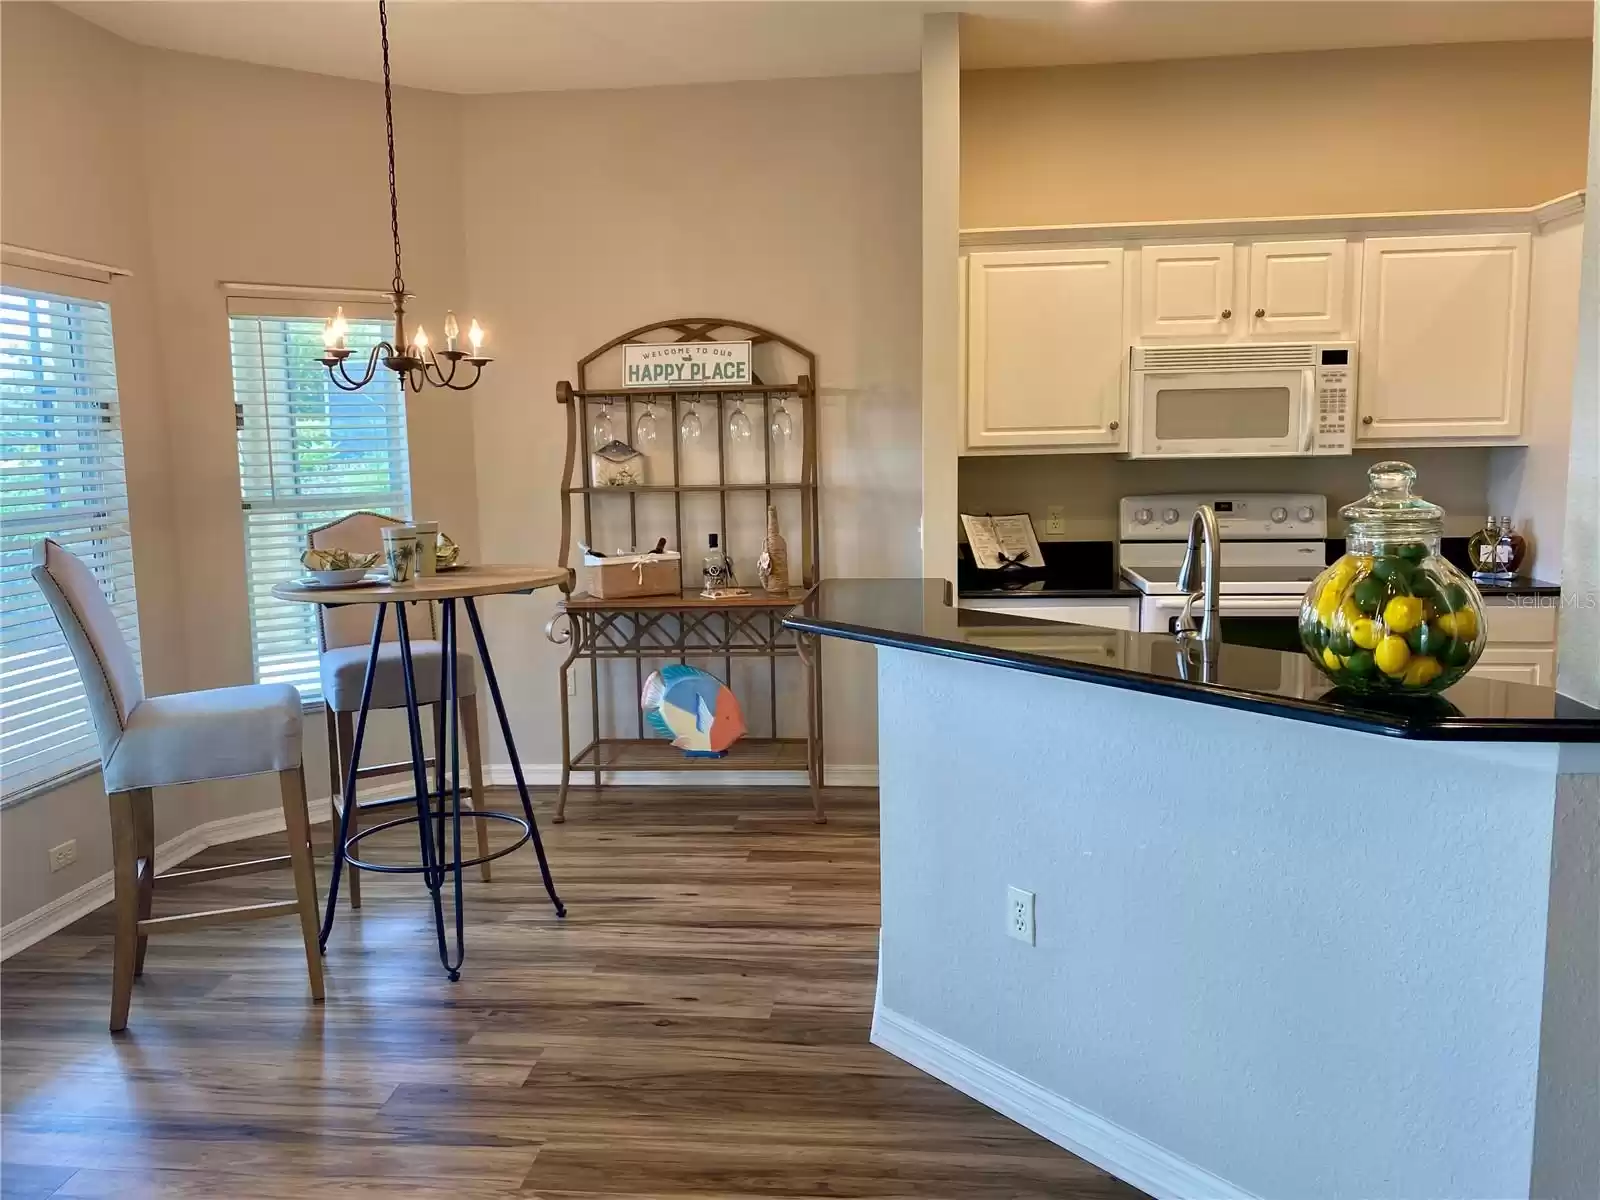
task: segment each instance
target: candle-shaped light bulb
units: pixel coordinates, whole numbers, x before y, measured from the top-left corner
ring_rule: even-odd
[[[459,325],[453,310],[447,310],[444,325],[444,331],[448,350],[454,351],[459,334]]]
[[[418,356],[425,356],[428,349],[428,338],[424,329],[419,325],[414,333],[413,347]]]
[[[325,349],[331,350],[336,347],[337,339],[337,335],[334,330],[333,318],[328,318],[325,322],[324,328],[322,332],[322,339],[324,343]]]
[[[470,324],[468,332],[468,339],[472,347],[474,356],[479,354],[485,335],[477,320],[473,319]]]
[[[340,349],[344,349],[346,345],[346,340],[348,333],[348,325],[343,312],[342,306],[338,306],[335,316],[329,325],[329,331],[333,337],[332,347]]]

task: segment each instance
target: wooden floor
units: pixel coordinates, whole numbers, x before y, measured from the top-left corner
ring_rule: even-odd
[[[576,791],[566,826],[543,825],[568,919],[552,916],[530,851],[496,863],[493,883],[468,882],[468,954],[459,984],[442,973],[419,880],[366,875],[363,912],[341,911],[327,955],[327,1004],[310,1006],[296,922],[281,920],[153,938],[125,1036],[106,1033],[111,948],[105,910],[15,956],[0,969],[0,1195],[7,1197],[349,1198],[606,1197],[1138,1197],[1139,1193],[868,1044],[878,916],[876,794],[831,792],[829,826],[812,826],[804,792],[624,790],[599,801]],[[293,895],[285,872],[243,876],[157,895],[155,913]],[[192,866],[281,852],[277,836],[209,851]],[[367,842],[400,858],[416,847],[396,834]]]

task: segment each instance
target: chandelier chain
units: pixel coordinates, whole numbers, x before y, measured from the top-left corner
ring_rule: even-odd
[[[390,65],[390,53],[387,20],[386,0],[379,0],[380,21],[388,163],[388,178],[395,270],[392,284],[395,294],[403,294],[405,290],[402,268],[401,242],[399,230],[395,148]]]

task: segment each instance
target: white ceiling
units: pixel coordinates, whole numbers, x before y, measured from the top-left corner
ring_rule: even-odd
[[[598,88],[913,71],[919,64],[921,16],[928,11],[962,10],[964,66],[989,67],[1122,61],[1397,44],[1588,37],[1593,19],[1590,0],[1187,0],[1071,0],[1067,3],[903,0],[393,0],[389,14],[395,78],[404,85],[460,94]],[[64,7],[136,43],[362,80],[380,78],[376,3],[360,0],[82,0]]]

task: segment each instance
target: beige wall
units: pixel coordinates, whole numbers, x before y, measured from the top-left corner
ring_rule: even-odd
[[[113,313],[128,469],[144,669],[152,693],[250,682],[252,675],[223,281],[382,288],[391,274],[380,88],[366,84],[134,47],[51,4],[7,3],[0,7],[0,109],[5,158],[0,180],[0,235],[8,244],[114,264],[134,273],[114,286]],[[458,155],[459,127],[454,97],[400,90],[395,101],[409,285],[435,326],[446,303],[466,308]],[[0,812],[0,924],[7,923],[109,870],[107,807],[97,774]],[[427,395],[408,407],[416,510],[437,517],[474,555],[478,554],[472,400]],[[266,779],[161,791],[155,808],[161,841],[199,823],[274,808],[277,788]],[[327,793],[322,718],[315,713],[307,723],[307,775],[313,797]],[[78,863],[54,875],[46,869],[45,848],[71,838],[79,841]],[[375,727],[377,752],[399,744],[396,721]]]
[[[915,575],[919,557],[919,99],[915,75],[464,98],[467,254],[475,306],[495,319],[502,361],[475,394],[480,533],[487,558],[550,560],[557,550],[563,417],[553,392],[583,354],[629,328],[676,315],[730,315],[779,331],[818,352],[821,394],[822,536],[827,575]],[[554,596],[492,601],[486,612],[523,761],[549,765],[559,759],[555,668],[561,657],[542,635]],[[875,687],[871,652],[834,642],[826,648],[828,760],[835,763],[875,763]],[[662,170],[659,148],[688,131],[715,131],[736,153],[707,155],[693,170]]]
[[[1533,205],[1584,186],[1591,47],[1584,40],[1405,47],[1089,66],[965,72],[962,81],[962,225],[972,227],[1251,217]]]

